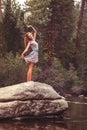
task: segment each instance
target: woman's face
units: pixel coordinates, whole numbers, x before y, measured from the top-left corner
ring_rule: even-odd
[[[27,36],[30,37],[28,38],[32,40],[33,38],[33,37],[32,33],[28,33]]]

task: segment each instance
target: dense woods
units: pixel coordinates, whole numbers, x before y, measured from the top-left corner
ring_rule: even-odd
[[[26,63],[20,59],[20,55],[23,49],[24,49],[23,40],[24,34],[28,31],[26,27],[30,24],[34,26],[37,30],[37,40],[39,44],[39,63],[35,66],[33,74],[33,80],[47,83],[51,85],[60,91],[63,91],[60,89],[63,89],[70,92],[78,89],[79,90],[85,91],[85,94],[87,94],[87,40],[86,35],[87,37],[87,1],[85,0],[84,3],[80,2],[81,3],[77,2],[76,5],[73,0],[43,0],[45,1],[39,0],[26,0],[25,3],[24,7],[21,8],[21,5],[14,0],[0,0],[0,87],[3,87],[7,85],[15,84],[26,81],[26,73],[28,65],[24,64]],[[76,47],[76,40],[78,40],[78,47]],[[80,16],[81,14],[82,12],[82,16]]]

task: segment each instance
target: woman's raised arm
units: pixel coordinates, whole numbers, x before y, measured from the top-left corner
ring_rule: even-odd
[[[31,25],[30,25],[26,27],[31,28],[32,28],[33,32],[33,35],[35,41],[37,32],[35,28]]]

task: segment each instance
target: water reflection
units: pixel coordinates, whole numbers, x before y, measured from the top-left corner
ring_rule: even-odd
[[[69,101],[69,108],[67,112],[67,116],[68,116],[73,120],[81,120],[79,121],[83,120],[81,121],[86,120],[87,120],[87,100],[83,99],[74,98],[70,103]]]
[[[0,130],[87,130],[87,120],[86,122],[82,121],[84,122],[80,121],[82,122],[73,120],[71,121],[61,121],[63,122],[59,121],[55,120],[56,121],[51,121],[47,120],[49,121],[37,121],[39,122],[35,121],[26,121],[18,122],[20,121],[14,122],[12,121],[0,122]]]
[[[72,122],[68,122],[67,125],[67,130],[87,130],[87,120],[86,122],[82,121],[84,122],[76,121],[77,122],[73,121]]]
[[[20,122],[15,122],[9,121],[11,122],[4,122],[0,123],[0,130],[67,130],[67,126],[63,123],[62,122],[60,123],[56,122],[52,122],[48,121],[50,122],[46,121],[47,122],[41,121],[43,122],[39,121],[39,122],[36,121],[32,122],[34,121],[30,121],[22,122],[24,121]]]

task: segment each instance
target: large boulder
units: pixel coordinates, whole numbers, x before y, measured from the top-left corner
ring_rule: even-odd
[[[0,119],[7,118],[12,118],[28,116],[33,116],[33,117],[50,115],[57,114],[61,112],[62,112],[68,108],[68,104],[64,97],[60,96],[51,86],[43,83],[36,82],[30,81],[32,82],[27,82],[15,85],[9,86],[2,88],[0,88]]]

